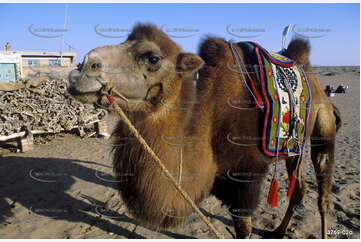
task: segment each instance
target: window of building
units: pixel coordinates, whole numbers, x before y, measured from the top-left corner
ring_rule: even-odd
[[[59,59],[50,59],[48,60],[49,62],[49,66],[60,66],[61,64],[61,60]]]
[[[39,66],[40,64],[39,63],[39,59],[29,59],[27,60],[28,66]]]

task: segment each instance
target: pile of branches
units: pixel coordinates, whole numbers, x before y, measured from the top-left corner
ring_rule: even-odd
[[[0,91],[0,136],[6,136],[23,131],[24,127],[30,130],[37,130],[58,133],[62,130],[70,130],[77,126],[84,126],[90,122],[100,120],[106,115],[107,111],[90,104],[83,104],[72,97],[68,92],[68,81],[64,79],[49,78],[44,80],[35,89],[26,88],[10,91]],[[24,84],[29,80],[19,80]]]

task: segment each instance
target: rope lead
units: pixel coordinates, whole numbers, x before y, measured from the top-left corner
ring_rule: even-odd
[[[138,140],[145,150],[149,153],[156,163],[161,169],[165,175],[169,178],[176,189],[182,196],[190,205],[196,212],[201,219],[209,228],[215,235],[219,239],[223,239],[223,237],[214,227],[211,223],[202,213],[197,206],[185,191],[181,188],[180,184],[176,181],[168,170],[164,165],[160,159],[146,142],[143,138],[138,131],[130,121],[123,111],[115,101],[115,99],[108,91],[112,91],[122,98],[127,101],[127,99],[118,92],[111,88],[111,84],[107,82],[101,94],[106,95],[109,101],[116,111],[121,118],[128,127],[133,134]]]

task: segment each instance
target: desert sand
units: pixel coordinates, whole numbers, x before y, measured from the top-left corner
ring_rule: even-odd
[[[114,187],[116,183],[112,175],[111,141],[95,137],[82,139],[74,134],[68,133],[57,135],[47,142],[42,139],[38,139],[39,144],[31,151],[24,153],[7,153],[0,157],[0,238],[134,238],[214,238],[214,236],[194,212],[183,225],[176,228],[157,232],[149,230],[137,224],[127,211]],[[331,197],[331,209],[328,220],[329,238],[360,238],[360,119],[360,67],[318,67],[313,70],[318,73],[324,86],[329,85],[336,87],[341,84],[349,86],[346,94],[337,94],[329,99],[341,110],[343,124],[337,136],[336,149],[336,162],[333,187]],[[309,145],[305,149],[306,154],[303,166],[305,179],[308,189],[301,206],[297,209],[288,229],[286,238],[321,238],[321,224],[317,204],[317,187],[315,175],[310,157],[310,149]],[[264,231],[274,229],[280,223],[288,204],[287,192],[288,182],[285,165],[281,162],[279,173],[279,206],[271,209],[267,204],[266,199],[272,175],[272,166],[264,183],[259,206],[252,217],[253,229],[252,238],[261,238]],[[201,203],[201,210],[226,238],[233,238],[234,234],[233,222],[227,209],[215,197],[210,196]],[[110,129],[116,122],[117,116],[107,116]]]

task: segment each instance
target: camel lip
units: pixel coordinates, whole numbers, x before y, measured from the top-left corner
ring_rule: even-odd
[[[114,93],[112,95],[116,100],[116,102],[124,108],[128,109],[128,108],[132,109],[133,106],[136,106],[141,105],[146,101],[144,97],[137,97],[129,95],[124,95],[126,94],[120,93],[129,101],[126,101],[119,97]],[[68,91],[70,95],[77,99],[87,95],[100,97],[99,96],[99,92],[101,89],[96,90],[88,92],[82,92],[77,89],[75,85],[71,85],[68,87]]]
[[[101,88],[97,90],[86,92],[82,92],[77,89],[75,85],[70,85],[68,88],[68,92],[73,96],[78,96],[88,94],[94,94],[98,92],[99,92],[99,91]]]
[[[128,99],[128,102],[120,98],[116,95],[113,94],[112,96],[117,99],[117,102],[119,102],[123,104],[135,104],[140,103],[144,101],[144,98],[139,97],[135,97],[123,95]],[[91,94],[97,95],[98,94],[100,89],[96,91],[86,92],[81,92],[77,90],[74,86],[70,86],[68,89],[68,91],[72,96],[77,97],[75,96],[80,96],[84,95]]]

